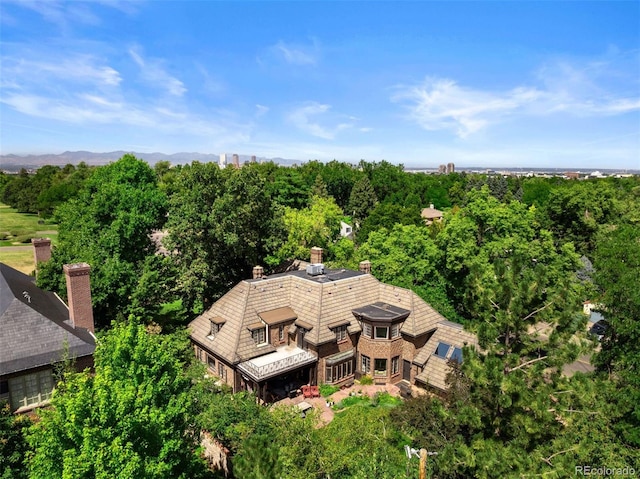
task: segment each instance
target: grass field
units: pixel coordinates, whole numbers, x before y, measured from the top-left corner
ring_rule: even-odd
[[[31,238],[38,237],[50,237],[54,245],[57,240],[57,225],[49,222],[41,221],[37,215],[20,213],[6,205],[0,203],[0,261],[22,272],[29,274],[35,269],[33,251],[31,247]]]

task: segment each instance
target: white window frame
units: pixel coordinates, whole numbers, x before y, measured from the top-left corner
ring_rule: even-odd
[[[387,326],[375,326],[374,333],[375,335],[374,339],[381,340],[388,340],[389,338],[389,327]],[[386,331],[384,337],[378,335],[378,330],[384,330]]]
[[[371,358],[368,356],[361,354],[361,372],[365,374],[369,374],[371,371]]]

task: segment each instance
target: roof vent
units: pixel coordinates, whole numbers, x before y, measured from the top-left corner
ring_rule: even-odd
[[[307,274],[312,276],[316,276],[320,275],[324,273],[324,264],[320,263],[311,263],[313,264],[309,264],[306,268],[306,272]]]

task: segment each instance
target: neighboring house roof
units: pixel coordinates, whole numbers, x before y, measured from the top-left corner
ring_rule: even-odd
[[[447,362],[455,356],[454,352],[456,347],[460,350],[465,346],[474,346],[478,349],[478,341],[476,336],[472,333],[463,330],[462,325],[448,321],[443,321],[437,324],[437,329],[412,362],[425,368],[415,379],[441,390],[447,390],[446,378],[451,369]]]
[[[95,349],[95,337],[88,331],[81,328],[74,328],[70,321],[68,308],[57,295],[51,292],[43,291],[35,285],[34,279],[0,262],[0,375],[10,374],[54,363],[60,361],[67,351],[69,359],[91,355]]]
[[[442,211],[438,210],[433,207],[429,207],[427,208],[423,208],[421,212],[421,214],[422,218],[429,219],[433,219],[442,218],[444,213]]]
[[[410,290],[382,283],[370,274],[343,269],[338,270],[325,270],[324,274],[312,276],[305,271],[292,271],[274,275],[261,279],[241,281],[210,308],[190,323],[191,335],[193,339],[229,362],[233,364],[275,351],[271,344],[256,345],[249,329],[257,323],[272,323],[274,317],[295,320],[294,326],[306,330],[305,340],[314,345],[324,344],[335,340],[335,327],[346,325],[349,332],[358,332],[360,327],[355,315],[359,313],[359,308],[380,310],[382,304],[400,318],[407,316],[400,331],[406,335],[416,337],[434,330],[445,318]],[[225,318],[225,324],[214,337],[210,336],[210,321],[218,317]]]

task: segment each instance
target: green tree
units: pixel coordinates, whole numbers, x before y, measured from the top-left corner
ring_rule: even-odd
[[[0,479],[22,479],[27,477],[27,465],[26,458],[29,453],[29,446],[25,437],[25,433],[31,424],[30,419],[24,415],[14,415],[11,411],[8,402],[0,402]]]
[[[280,459],[278,446],[274,444],[271,437],[264,435],[255,435],[244,441],[240,452],[233,458],[233,472],[235,477],[245,479],[277,479],[281,477],[282,465]]]
[[[335,416],[332,422],[320,430],[319,459],[319,472],[323,477],[376,478],[389,479],[405,476],[405,458],[403,447],[406,442],[406,438],[398,434],[390,419],[390,409],[383,407],[373,407],[353,406]]]
[[[343,212],[337,205],[332,197],[326,197],[314,196],[309,207],[299,210],[291,208],[286,208],[284,216],[284,222],[287,239],[280,247],[274,256],[270,258],[270,264],[277,265],[286,260],[307,258],[311,247],[318,246],[329,252],[339,235],[341,221],[343,217]]]
[[[244,443],[253,436],[272,436],[273,428],[269,410],[257,402],[254,394],[243,392],[232,394],[221,391],[208,391],[198,397],[199,406],[199,413],[197,420],[199,427],[209,432],[234,454],[242,450]]]
[[[86,261],[92,268],[92,298],[96,322],[103,327],[116,317],[126,317],[130,306],[129,298],[135,289],[146,257],[155,254],[155,247],[150,237],[151,231],[162,227],[165,221],[166,197],[158,188],[154,172],[145,162],[130,155],[126,155],[118,161],[97,169],[86,182],[78,197],[58,207],[56,216],[59,226],[59,244],[53,251],[51,260],[43,265],[38,280],[40,286],[66,296],[62,264]]]
[[[408,225],[425,225],[421,215],[421,209],[416,206],[405,207],[392,203],[379,203],[362,223],[356,236],[357,242],[361,244],[366,241],[370,233],[381,228],[391,229],[395,224]]]
[[[320,432],[319,411],[315,408],[306,413],[305,417],[301,417],[300,411],[296,405],[289,407],[277,407],[272,409],[270,415],[273,429],[272,438],[274,443],[278,445],[280,452],[280,459],[282,463],[282,477],[288,479],[305,479],[317,476],[319,469],[320,441],[319,436]]]
[[[175,252],[173,256],[178,272],[177,287],[187,309],[200,309],[226,292],[238,281],[251,277],[252,268],[257,264],[264,264],[265,258],[275,250],[283,236],[282,211],[264,187],[264,181],[256,167],[246,166],[240,169],[229,168],[221,171],[215,164],[202,164],[195,162],[183,168],[178,179],[178,192],[171,197],[167,226],[170,235],[166,238],[167,249]]]
[[[363,176],[353,187],[350,194],[349,201],[347,209],[347,213],[352,216],[354,222],[359,226],[366,219],[375,206],[377,202],[376,194],[367,176]]]
[[[638,288],[640,281],[640,226],[623,224],[604,232],[598,242],[595,260],[595,280],[602,293],[600,300],[603,306],[603,313],[610,324],[602,342],[602,347],[596,358],[596,363],[605,372],[617,389],[617,402],[620,417],[616,423],[616,431],[625,442],[636,449],[640,448],[640,353],[638,346],[640,339],[640,292]]]
[[[363,174],[356,169],[352,165],[333,160],[325,164],[321,174],[327,189],[328,194],[333,197],[339,207],[348,212],[347,206],[350,200],[350,194],[355,184]]]
[[[367,162],[362,160],[359,165],[360,169],[368,176],[377,198],[381,202],[385,202],[387,198],[397,193],[402,192],[407,190],[408,176],[404,171],[403,165],[394,165],[385,160],[378,162]]]
[[[591,257],[595,248],[596,235],[601,225],[609,223],[616,215],[617,211],[614,192],[607,183],[596,181],[586,182],[568,182],[550,192],[546,212],[550,222],[550,228],[559,239],[564,242],[573,241],[577,251]]]
[[[168,477],[185,478],[198,477],[205,471],[196,454],[197,442],[192,429],[192,404],[189,393],[191,381],[185,372],[184,358],[190,353],[185,334],[181,338],[148,334],[142,326],[130,323],[117,325],[100,339],[95,355],[95,375],[87,372],[67,374],[54,392],[51,409],[42,411],[41,420],[33,428],[28,440],[35,451],[29,462],[30,478],[164,478]]]

